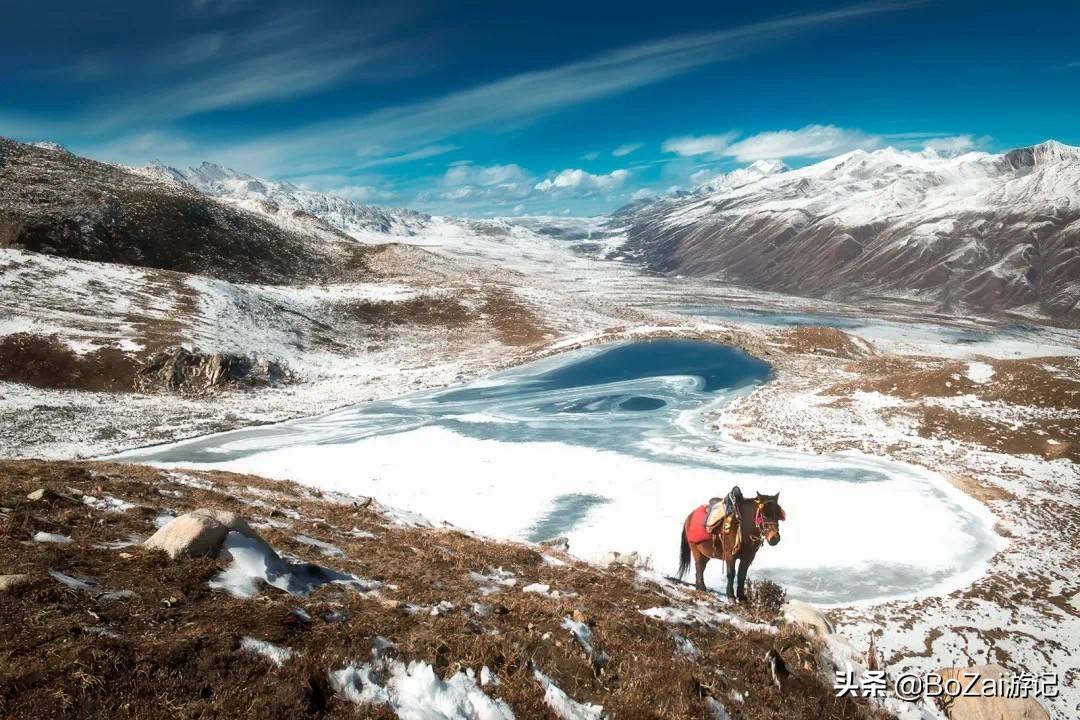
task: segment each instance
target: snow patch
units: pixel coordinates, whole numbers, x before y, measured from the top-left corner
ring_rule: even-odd
[[[291,649],[273,644],[267,641],[262,640],[247,636],[243,636],[240,643],[240,648],[245,651],[265,657],[276,666],[280,667],[287,661],[292,658],[294,653]]]
[[[352,586],[361,593],[367,593],[382,587],[382,582],[366,580],[308,563],[291,563],[278,556],[265,543],[235,531],[230,531],[222,546],[222,553],[228,553],[232,560],[229,567],[209,582],[210,587],[224,590],[235,597],[248,598],[256,595],[261,584],[265,583],[296,595],[305,595],[318,586],[333,582]]]
[[[590,703],[578,703],[571,698],[548,677],[538,669],[534,669],[534,676],[544,691],[544,702],[560,720],[604,720],[603,706]]]
[[[969,362],[967,369],[967,377],[973,382],[980,384],[986,383],[992,379],[994,375],[994,368],[989,364],[982,362]]]

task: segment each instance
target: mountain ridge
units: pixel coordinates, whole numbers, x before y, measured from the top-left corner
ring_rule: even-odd
[[[370,240],[373,234],[409,236],[421,230],[431,218],[426,214],[403,208],[387,208],[366,204],[337,195],[306,189],[289,182],[264,179],[205,160],[197,167],[180,170],[155,161],[133,171],[172,183],[182,184],[206,196],[230,203],[279,223],[288,222],[289,214],[281,215],[280,210],[303,213],[316,217],[338,231],[360,241]]]
[[[816,297],[850,300],[871,296],[918,296],[951,311],[970,309],[982,313],[1009,312],[1080,324],[1080,148],[1051,141],[999,154],[973,152],[947,157],[930,150],[917,153],[895,149],[857,150],[796,169],[768,168],[769,172],[737,170],[698,186],[689,194],[623,208],[614,215],[624,227],[628,238],[616,254],[658,272],[714,277],[762,289]]]

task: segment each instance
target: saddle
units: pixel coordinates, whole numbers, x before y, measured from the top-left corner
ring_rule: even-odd
[[[723,547],[731,547],[733,553],[737,553],[741,545],[741,517],[738,503],[743,499],[741,489],[735,485],[730,492],[723,498],[711,498],[708,504],[704,522],[706,531],[715,543],[721,543]]]

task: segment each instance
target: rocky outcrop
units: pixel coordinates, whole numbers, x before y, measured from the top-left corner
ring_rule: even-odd
[[[182,347],[171,348],[153,355],[136,373],[133,385],[136,390],[143,392],[165,391],[183,393],[203,393],[226,387],[254,387],[278,385],[289,381],[289,373],[283,365],[275,361],[254,356],[220,353],[204,353]]]

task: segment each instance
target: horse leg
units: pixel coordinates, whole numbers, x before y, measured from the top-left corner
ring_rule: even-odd
[[[727,580],[726,595],[729,600],[735,599],[734,582],[736,573],[735,566],[735,560],[734,556],[729,556],[726,560]]]
[[[744,556],[739,560],[738,577],[738,583],[736,597],[737,601],[741,603],[746,603],[747,599],[745,592],[745,582],[750,562],[748,558]]]
[[[695,585],[696,589],[704,591],[706,588],[704,581],[704,570],[709,558],[705,553],[701,551],[695,546],[693,546],[694,551],[695,567],[696,574]]]

